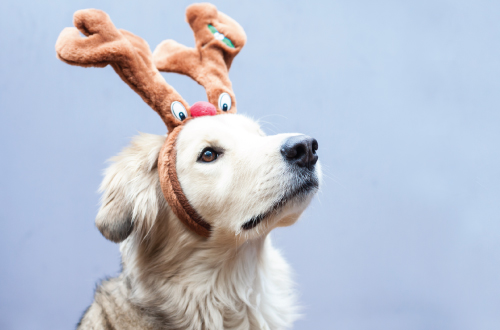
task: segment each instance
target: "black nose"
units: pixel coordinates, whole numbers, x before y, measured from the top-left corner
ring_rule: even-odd
[[[318,148],[318,142],[314,138],[304,135],[297,135],[289,138],[285,140],[281,148],[281,153],[289,163],[294,164],[300,167],[305,167],[311,169],[316,163],[318,159],[318,155],[315,153]]]

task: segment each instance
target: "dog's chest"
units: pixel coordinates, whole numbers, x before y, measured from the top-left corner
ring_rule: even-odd
[[[295,298],[288,265],[277,250],[273,248],[269,239],[243,246],[235,253],[215,253],[205,249],[201,249],[177,263],[178,267],[165,267],[158,273],[153,272],[153,268],[126,267],[130,284],[129,299],[145,310],[153,311],[158,316],[157,320],[166,322],[156,328],[176,329],[286,329],[296,317]],[[165,260],[166,256],[157,256],[157,260]],[[164,249],[163,254],[172,250]]]

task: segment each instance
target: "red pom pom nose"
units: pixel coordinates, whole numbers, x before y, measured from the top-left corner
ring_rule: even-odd
[[[208,116],[206,115],[212,116],[217,114],[217,112],[215,106],[208,102],[202,101],[200,101],[193,104],[190,109],[191,115],[193,117]]]

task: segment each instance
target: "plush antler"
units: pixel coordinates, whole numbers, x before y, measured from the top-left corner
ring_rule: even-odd
[[[214,105],[219,114],[226,111],[236,113],[236,104],[231,82],[228,76],[229,69],[234,58],[242,48],[246,41],[245,32],[239,24],[228,16],[218,11],[214,5],[207,3],[203,4],[193,4],[186,9],[186,18],[194,33],[197,48],[190,48],[171,40],[163,41],[155,50],[153,54],[154,61],[158,70],[166,72],[174,72],[189,76],[205,88],[209,102]],[[225,100],[220,100],[222,93],[228,93],[231,98],[229,106],[223,105]]]
[[[128,85],[141,96],[143,100],[159,114],[167,126],[168,130],[171,131],[180,124],[183,119],[190,116],[188,105],[176,91],[163,78],[154,64],[149,46],[144,40],[125,30],[118,30],[105,12],[93,9],[77,11],[74,15],[74,24],[77,28],[65,28],[61,33],[56,44],[56,50],[58,58],[69,64],[86,67],[104,67],[109,64]],[[178,108],[182,104],[186,111],[177,119],[170,110],[173,102]],[[78,30],[83,33],[86,37],[80,37]],[[175,100],[181,104],[175,104]]]

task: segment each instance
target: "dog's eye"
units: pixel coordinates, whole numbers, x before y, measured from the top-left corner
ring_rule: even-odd
[[[232,101],[230,95],[227,93],[222,93],[219,97],[218,101],[219,107],[220,109],[224,111],[228,111],[231,109]]]
[[[218,154],[214,149],[210,148],[205,148],[202,152],[199,158],[199,161],[206,162],[211,162],[217,159],[218,155]]]
[[[187,112],[184,106],[181,102],[177,101],[174,101],[171,105],[171,111],[174,116],[179,120],[182,121],[186,119],[187,117]]]

